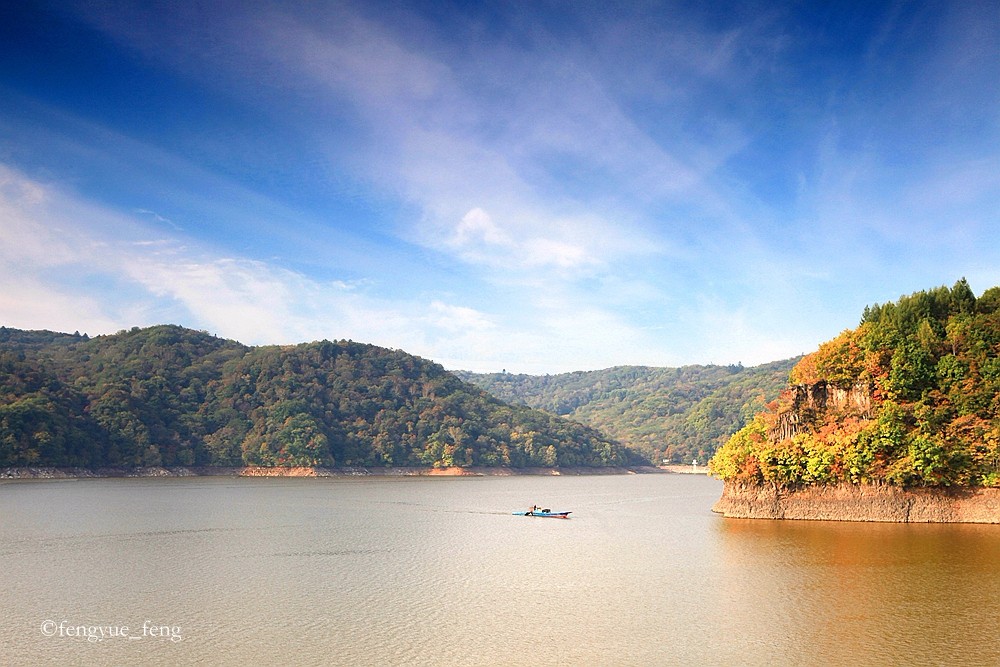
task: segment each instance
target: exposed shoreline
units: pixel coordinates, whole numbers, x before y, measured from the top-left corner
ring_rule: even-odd
[[[665,474],[670,472],[650,465],[646,466],[595,468],[580,467],[558,468],[460,467],[443,468],[423,467],[272,467],[250,466],[225,467],[203,466],[139,467],[135,468],[117,467],[85,468],[31,467],[0,468],[0,480],[120,478],[170,477],[369,477],[458,476],[495,476],[538,475],[557,476],[645,474]]]
[[[783,519],[915,523],[1000,523],[1000,488],[967,487],[915,488],[906,489],[888,485],[861,485],[847,484],[809,487],[793,490],[782,490],[767,486],[742,485],[726,482],[722,496],[712,509],[726,517],[749,519]]]
[[[696,466],[681,464],[669,464],[665,465],[657,466],[660,470],[668,473],[679,474],[709,475],[710,471],[706,465]]]

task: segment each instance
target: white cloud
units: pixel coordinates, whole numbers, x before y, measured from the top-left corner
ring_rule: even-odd
[[[529,240],[525,245],[524,263],[529,266],[541,266],[551,264],[560,268],[569,269],[595,263],[583,247],[571,243],[543,238]]]
[[[11,326],[41,326],[63,330],[86,330],[90,333],[108,333],[122,328],[173,321],[251,342],[296,342],[295,334],[310,329],[291,310],[313,284],[296,273],[246,259],[218,257],[189,246],[190,241],[167,237],[133,219],[106,208],[97,207],[50,186],[42,185],[7,167],[0,165],[0,274],[7,289],[0,303],[0,320]],[[333,295],[343,290],[329,289]]]
[[[588,248],[581,244],[538,236],[517,237],[500,228],[493,220],[489,213],[480,208],[474,208],[465,214],[456,226],[447,246],[455,249],[462,259],[470,263],[507,270],[552,267],[557,269],[570,270],[599,264]]]
[[[471,308],[446,304],[440,301],[435,301],[430,304],[430,315],[428,319],[435,327],[452,333],[459,332],[474,332],[478,334],[498,329],[496,325],[486,314]]]
[[[41,267],[56,266],[69,262],[75,255],[81,240],[75,238],[71,230],[54,225],[40,225],[29,215],[28,211],[41,209],[49,205],[49,199],[44,188],[4,165],[0,165],[0,255],[7,265],[22,268],[28,266]]]
[[[474,208],[466,213],[456,227],[455,232],[449,243],[459,248],[463,248],[473,245],[481,245],[500,246],[509,248],[515,245],[512,239],[495,224],[489,214],[481,208]]]
[[[373,282],[318,281],[275,264],[232,256],[220,256],[185,239],[171,238],[125,215],[85,202],[52,186],[40,184],[11,169],[0,166],[3,182],[0,198],[0,278],[7,288],[0,297],[0,321],[8,326],[87,332],[92,335],[168,322],[208,331],[249,344],[285,344],[325,338],[348,338],[403,350],[442,362],[453,369],[494,370],[502,367],[535,371],[574,370],[602,358],[610,365],[623,362],[621,343],[636,343],[636,333],[620,319],[588,304],[582,293],[547,290],[543,296],[526,289],[522,306],[514,318],[431,295],[410,301],[378,294]]]

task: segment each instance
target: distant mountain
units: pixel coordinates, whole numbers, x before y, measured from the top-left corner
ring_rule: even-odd
[[[250,347],[201,332],[165,325],[95,337],[0,327],[0,467],[25,466],[250,465],[403,466],[606,466],[626,464],[634,454],[598,431],[538,410],[508,405],[450,374],[438,364],[398,351],[347,341],[324,341],[285,347]]]
[[[811,485],[862,484],[926,487],[1000,486],[1000,287],[989,288],[977,299],[963,278],[951,288],[943,286],[902,297],[896,302],[866,307],[859,327],[845,331],[802,359],[790,374],[791,387],[767,410],[759,413],[718,451],[711,466],[723,479],[743,485],[785,489]]]
[[[696,458],[703,464],[731,434],[739,429],[786,385],[789,371],[798,362],[795,358],[749,368],[741,366],[706,366],[694,365],[675,368],[624,366],[603,370],[550,375],[480,374],[456,370],[457,376],[482,388],[501,400],[544,410],[592,427],[638,451],[656,463],[663,459],[687,463]]]

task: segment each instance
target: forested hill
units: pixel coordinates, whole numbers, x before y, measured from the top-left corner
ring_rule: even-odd
[[[538,410],[506,404],[445,371],[440,365],[399,351],[346,341],[325,341],[285,347],[251,347],[176,326],[158,326],[96,337],[0,328],[0,467],[29,466],[243,465],[404,466],[604,466],[628,464],[629,451],[597,431]]]
[[[915,486],[1000,486],[1000,287],[990,288],[977,298],[963,278],[951,288],[940,287],[906,296],[896,302],[866,307],[860,325],[823,344],[792,369],[790,389],[728,441],[712,461],[713,470],[727,481],[789,488],[814,484],[863,483]]]
[[[675,368],[624,366],[602,370],[551,375],[479,374],[457,370],[458,376],[481,387],[502,400],[545,410],[590,426],[641,452],[652,461],[668,460],[687,463],[696,458],[703,464],[731,434],[740,428],[787,384],[788,374],[798,359],[789,359],[755,367],[694,365]]]

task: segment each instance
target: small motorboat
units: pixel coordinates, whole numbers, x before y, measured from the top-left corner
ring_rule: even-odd
[[[571,511],[555,512],[548,508],[544,509],[534,506],[527,511],[512,512],[512,515],[519,516],[528,516],[546,518],[557,518],[568,519]]]

